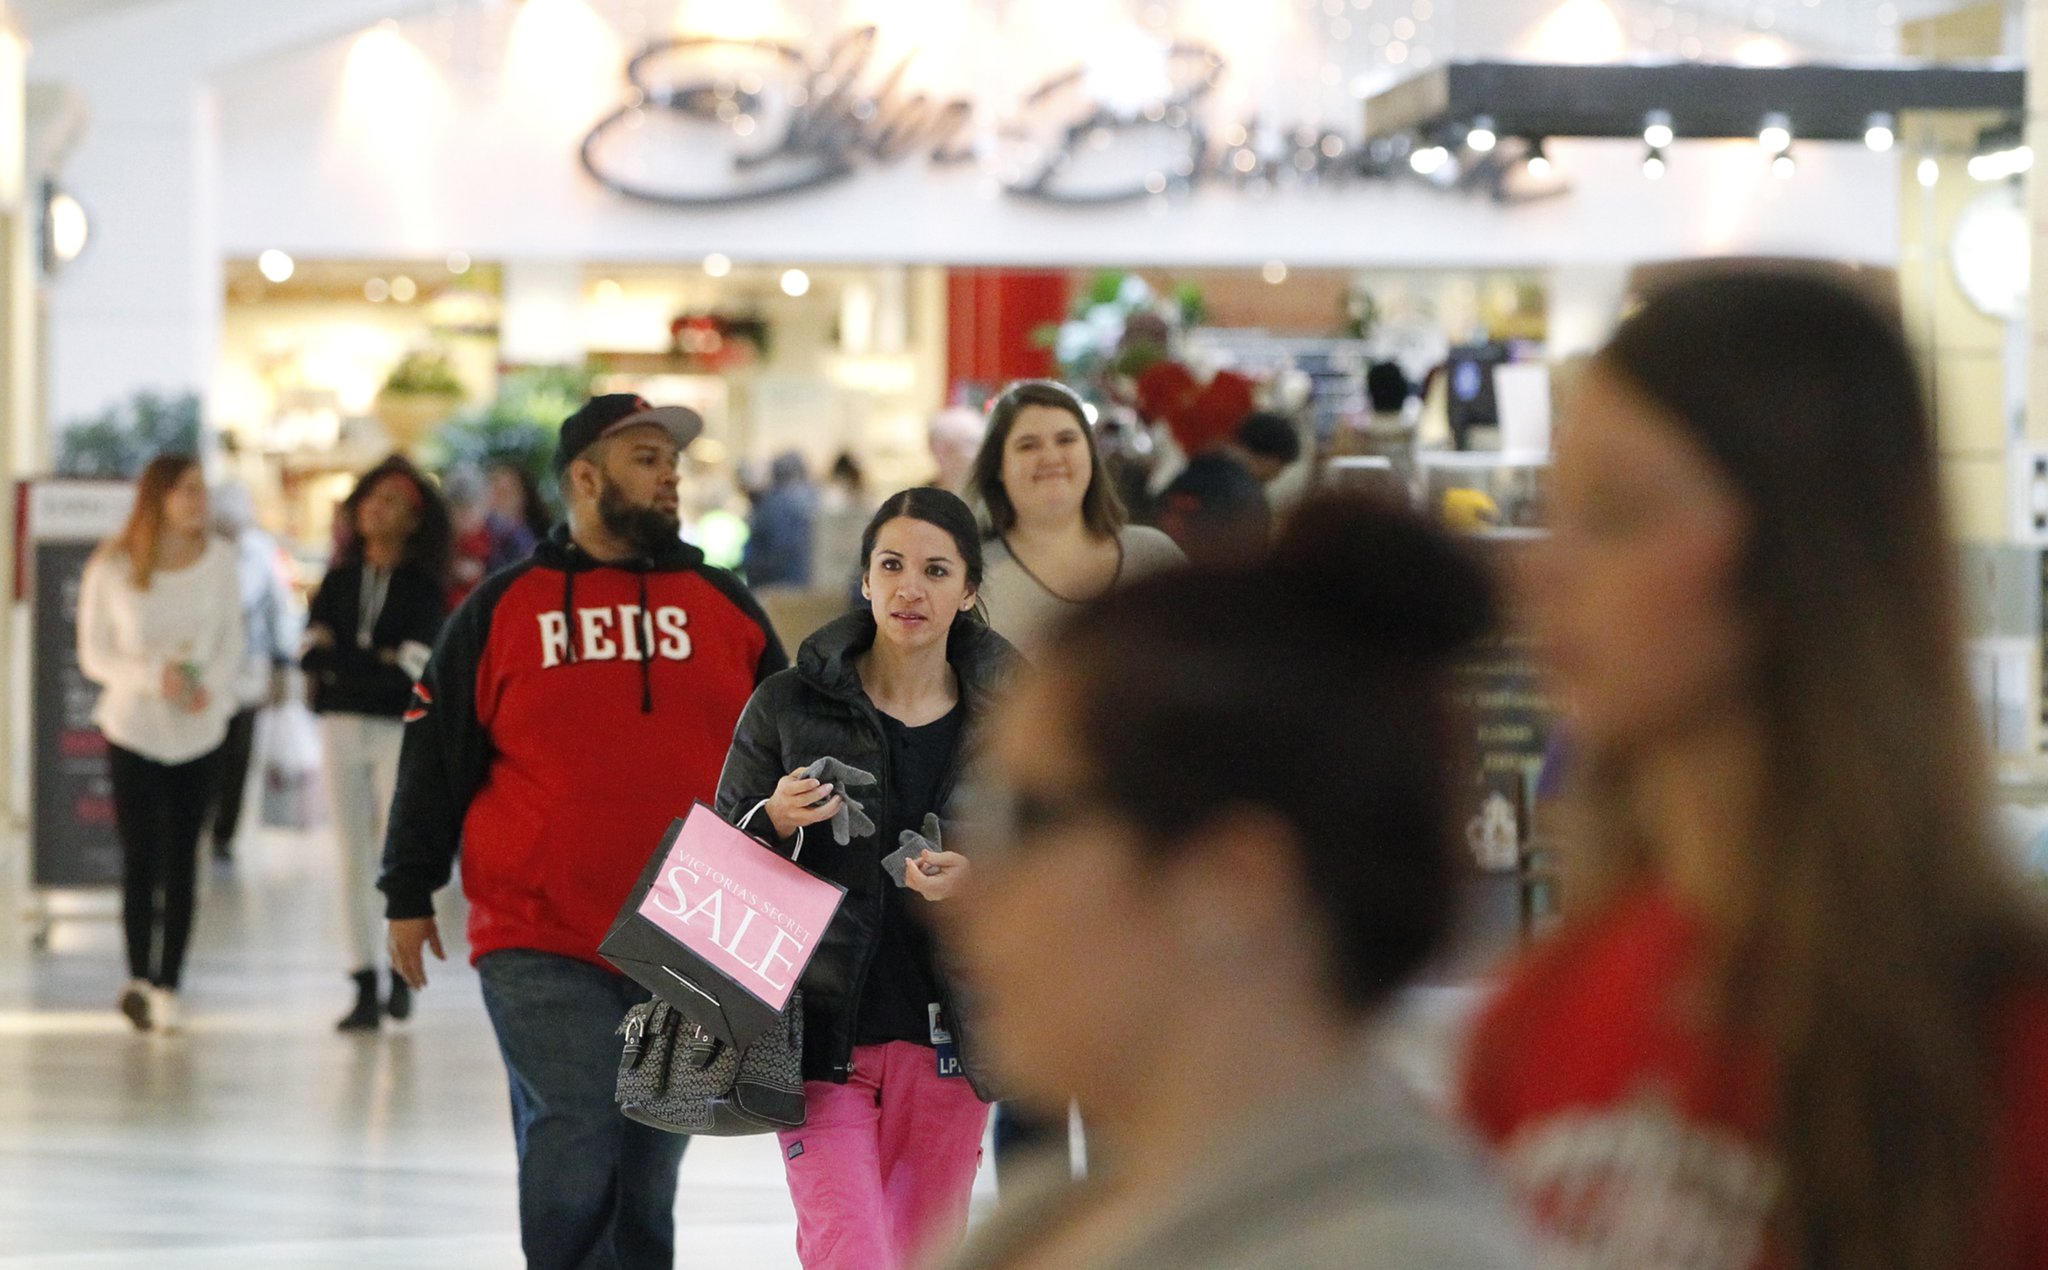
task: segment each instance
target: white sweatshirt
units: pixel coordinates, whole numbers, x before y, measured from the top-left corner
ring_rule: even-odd
[[[199,759],[220,745],[238,702],[234,689],[241,666],[244,638],[237,551],[230,543],[210,538],[198,561],[178,571],[157,570],[147,591],[133,588],[125,555],[109,551],[95,556],[83,573],[78,609],[78,652],[81,672],[104,689],[92,718],[110,742],[160,763],[176,765]],[[175,708],[163,694],[164,668],[183,663],[193,664],[210,702],[196,714]]]

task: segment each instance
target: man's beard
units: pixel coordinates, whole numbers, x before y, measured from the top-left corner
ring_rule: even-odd
[[[627,502],[623,490],[606,476],[601,476],[602,483],[598,505],[599,520],[609,533],[633,545],[640,554],[653,557],[678,540],[680,523],[675,515],[654,507],[635,506]]]

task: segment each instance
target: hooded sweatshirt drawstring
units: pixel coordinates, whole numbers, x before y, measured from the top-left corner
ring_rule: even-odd
[[[567,661],[573,664],[579,662],[577,621],[574,600],[575,564],[576,548],[572,541],[567,551],[567,558],[564,563],[564,583],[563,616],[567,633]]]
[[[653,700],[651,686],[651,669],[653,658],[653,634],[652,619],[648,612],[649,596],[647,576],[652,562],[645,562],[645,567],[638,569],[639,587],[639,612],[637,620],[640,624],[641,645],[640,672],[642,683],[642,698],[641,709],[643,714],[653,714]]]
[[[654,710],[651,673],[654,650],[654,628],[649,606],[648,574],[654,566],[652,560],[638,559],[630,563],[637,576],[639,593],[639,630],[641,693],[641,714],[652,714]],[[568,663],[580,662],[578,648],[578,625],[574,601],[577,546],[572,542],[567,549],[567,558],[564,562],[564,588],[562,609],[568,633]]]

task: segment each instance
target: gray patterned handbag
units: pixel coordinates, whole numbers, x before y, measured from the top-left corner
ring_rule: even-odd
[[[657,998],[631,1007],[617,1031],[624,1039],[615,1095],[623,1114],[633,1120],[669,1132],[709,1136],[744,1136],[800,1127],[806,1122],[802,1072],[803,1033],[801,991],[793,991],[779,1027],[768,1030],[742,1053],[714,1037]]]

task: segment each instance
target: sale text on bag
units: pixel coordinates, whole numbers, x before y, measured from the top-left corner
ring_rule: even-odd
[[[790,906],[767,899],[764,890],[788,893],[787,885],[776,887],[776,872],[796,867],[763,849],[756,860],[742,859],[718,867],[695,855],[685,842],[678,842],[640,907],[641,915],[778,1011],[784,1007],[820,926],[830,919],[836,896],[801,895]]]

